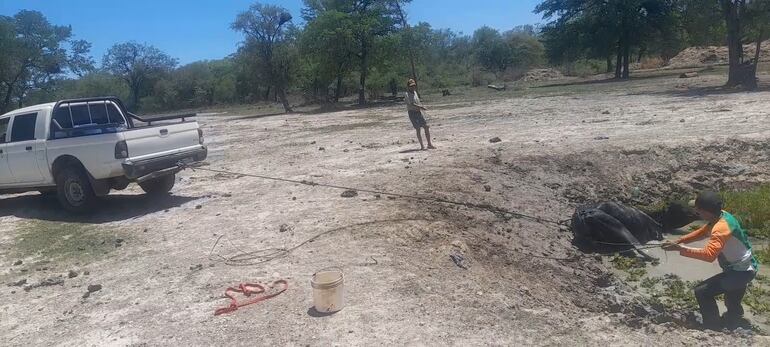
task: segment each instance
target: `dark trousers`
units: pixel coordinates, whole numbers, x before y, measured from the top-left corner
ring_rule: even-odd
[[[727,310],[725,318],[729,320],[735,320],[742,317],[744,312],[741,302],[745,294],[748,284],[757,274],[753,271],[725,271],[706,280],[698,284],[694,289],[695,295],[698,302],[703,319],[703,323],[705,328],[717,329],[721,327],[719,312],[715,297],[723,293]]]

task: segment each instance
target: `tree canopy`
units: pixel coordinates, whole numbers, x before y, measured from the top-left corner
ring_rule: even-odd
[[[424,22],[411,24],[404,7],[410,0],[304,0],[299,26],[286,8],[257,2],[236,15],[229,28],[244,35],[235,53],[218,60],[200,61],[178,66],[177,60],[152,45],[130,41],[116,44],[109,49],[98,65],[90,55],[91,43],[73,38],[70,26],[52,24],[38,11],[21,11],[13,16],[0,16],[0,109],[5,110],[31,103],[67,97],[114,94],[128,99],[131,108],[147,110],[202,107],[234,103],[279,102],[288,113],[296,103],[355,101],[359,104],[403,90],[407,78],[417,78],[419,88],[450,88],[463,85],[475,86],[519,79],[530,69],[549,66],[570,74],[582,75],[609,72],[619,79],[631,78],[631,69],[641,65],[643,59],[666,62],[688,46],[725,45],[730,50],[728,85],[756,86],[756,56],[745,56],[743,47],[769,38],[767,24],[770,20],[770,0],[544,0],[534,10],[543,16],[544,24],[501,29],[483,26],[469,34],[434,27]]]

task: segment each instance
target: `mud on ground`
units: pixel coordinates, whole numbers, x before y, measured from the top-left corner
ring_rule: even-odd
[[[768,344],[768,338],[691,330],[677,322],[677,316],[645,306],[628,286],[613,277],[598,258],[580,255],[570,244],[570,233],[561,226],[516,217],[511,211],[556,221],[568,218],[579,203],[608,199],[645,203],[707,187],[743,187],[767,181],[770,131],[766,120],[770,93],[682,93],[683,88],[718,85],[723,76],[704,75],[686,82],[666,76],[609,85],[540,88],[522,96],[489,100],[426,96],[436,151],[418,151],[402,105],[330,113],[265,116],[227,113],[200,118],[210,147],[209,168],[443,199],[485,206],[476,208],[362,192],[345,198],[342,190],[203,171],[183,171],[172,196],[158,200],[146,199],[136,187],[110,196],[96,215],[78,220],[59,211],[55,203],[32,194],[0,198],[0,311],[0,334],[5,344],[122,345],[220,344],[359,345],[411,344],[416,345],[638,345],[661,344],[681,345]],[[347,306],[336,315],[321,317],[313,313],[309,275],[329,265],[344,268]],[[214,318],[214,309],[227,305],[224,289],[245,281],[270,281],[281,278],[289,280],[289,290],[274,299]],[[222,259],[241,255],[242,266],[227,265]],[[289,253],[274,252],[310,241]]]

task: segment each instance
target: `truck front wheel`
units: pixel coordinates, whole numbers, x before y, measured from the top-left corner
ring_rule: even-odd
[[[66,210],[75,213],[84,213],[92,211],[97,199],[91,186],[89,179],[84,171],[76,167],[70,167],[63,170],[56,175],[57,191],[57,196],[60,203]]]
[[[164,195],[169,193],[174,186],[176,179],[175,174],[169,174],[154,179],[139,183],[140,187],[149,195]]]

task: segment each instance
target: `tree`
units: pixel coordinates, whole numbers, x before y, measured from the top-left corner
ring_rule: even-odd
[[[518,67],[521,70],[527,70],[543,63],[545,54],[545,48],[538,38],[535,32],[534,27],[530,26],[519,26],[508,32],[504,33],[503,37],[510,49],[512,66]]]
[[[756,71],[759,61],[760,44],[764,37],[765,28],[770,10],[770,1],[764,0],[718,0],[723,14],[727,30],[727,42],[729,53],[729,69],[727,87],[742,86],[752,89],[757,86]],[[757,44],[755,62],[745,61],[743,54],[744,35],[753,30]]]
[[[496,73],[503,73],[512,63],[512,56],[510,48],[507,44],[498,30],[485,26],[476,30],[473,35],[473,42],[476,60],[479,65],[488,70]]]
[[[337,103],[342,95],[343,79],[348,75],[352,68],[355,51],[353,36],[354,24],[349,14],[333,10],[321,13],[308,22],[301,37],[301,53],[310,61],[314,85],[327,87],[332,79],[335,80],[335,89],[333,101]]]
[[[103,65],[104,69],[119,77],[125,81],[129,87],[130,93],[131,107],[138,108],[140,97],[147,95],[156,81],[171,71],[176,66],[177,61],[153,46],[137,43],[133,41],[114,45],[108,50],[103,59]]]
[[[673,5],[671,0],[590,0],[578,1],[556,0],[545,0],[535,8],[535,13],[542,13],[544,18],[553,20],[548,27],[552,32],[548,35],[550,39],[559,38],[570,38],[566,31],[577,29],[582,38],[576,43],[580,44],[583,51],[605,53],[607,47],[614,44],[616,56],[616,78],[629,78],[630,71],[631,51],[635,48],[643,49],[650,40],[663,29],[665,25],[671,23],[668,19],[673,13]],[[557,36],[554,31],[566,32]]]
[[[34,104],[49,102],[55,100],[111,95],[126,100],[129,95],[128,86],[119,78],[106,72],[96,70],[81,76],[77,76],[77,78],[61,79],[57,80],[50,88],[31,91],[25,100],[27,103]]]
[[[50,24],[40,12],[23,10],[12,17],[0,16],[0,65],[0,111],[8,111],[14,104],[21,107],[30,92],[39,89],[51,88],[55,80],[69,72],[75,73],[89,69],[90,58],[86,58],[90,47],[85,41],[77,41],[71,42],[73,48],[69,54],[64,46],[71,38],[71,28],[67,26],[58,26]]]
[[[239,13],[231,26],[235,30],[244,33],[246,37],[245,48],[238,53],[248,54],[252,53],[259,60],[261,73],[274,88],[286,112],[292,112],[286,93],[289,81],[289,71],[292,67],[288,54],[291,50],[291,23],[292,17],[286,9],[278,6],[255,3],[246,11]]]
[[[371,65],[372,55],[377,40],[393,32],[398,21],[398,10],[395,6],[394,0],[306,0],[303,15],[307,21],[313,20],[326,11],[335,11],[348,14],[353,25],[353,42],[355,46],[354,56],[358,59],[359,79],[358,103],[363,106],[366,102],[366,83]],[[400,0],[400,4],[408,2]]]

